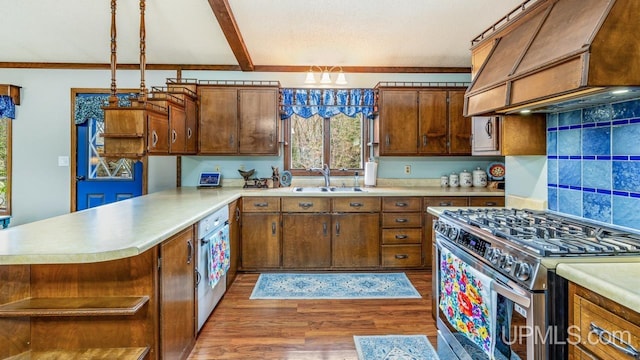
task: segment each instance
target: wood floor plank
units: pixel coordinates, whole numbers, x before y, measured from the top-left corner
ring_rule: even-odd
[[[353,335],[402,335],[425,334],[434,344],[436,339],[436,327],[431,315],[431,273],[422,271],[407,272],[407,276],[421,295],[421,299],[316,300],[248,300],[259,274],[239,274],[200,332],[195,346],[188,359],[193,360],[277,359],[314,360],[358,360],[353,339]]]

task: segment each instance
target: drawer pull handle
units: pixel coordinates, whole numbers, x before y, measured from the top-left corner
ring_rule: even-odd
[[[262,202],[260,203],[254,203],[254,206],[256,207],[265,208],[263,207],[268,207],[268,203],[266,202]]]
[[[323,223],[323,236],[327,236],[328,234],[328,228],[327,223]]]
[[[275,237],[276,233],[276,228],[277,230],[276,222],[272,222],[271,228],[272,230],[272,235],[274,235]]]
[[[408,255],[404,254],[396,254],[395,257],[397,259],[407,259],[408,257]]]
[[[407,235],[403,234],[399,234],[395,235],[395,238],[398,239],[407,239],[408,237]]]
[[[349,205],[352,207],[362,207],[363,205],[363,203],[352,202],[351,201]]]
[[[636,359],[640,359],[640,352],[630,344],[619,337],[616,336],[610,332],[598,326],[591,322],[590,325],[590,332],[596,335],[601,339],[603,343],[616,349]],[[618,345],[617,343],[624,345],[625,346]]]
[[[496,202],[488,201],[490,202],[486,202],[485,205],[488,206],[496,206],[497,204]]]
[[[300,202],[298,203],[299,207],[300,207],[304,209],[308,209],[313,206],[313,203],[311,202]]]
[[[407,203],[401,202],[397,202],[394,204],[398,207],[406,207],[407,205]]]
[[[397,223],[404,223],[408,222],[408,219],[404,218],[396,218],[395,221]]]
[[[450,202],[441,202],[440,201],[439,206],[450,206],[453,204]]]

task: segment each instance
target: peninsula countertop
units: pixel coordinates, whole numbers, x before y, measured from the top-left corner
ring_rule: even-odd
[[[322,196],[338,197],[343,196],[504,196],[504,191],[485,188],[444,188],[427,186],[425,187],[384,187],[366,188],[366,192],[306,193],[296,193],[290,188],[266,189],[244,189],[236,187],[213,189],[198,189],[194,187],[184,187],[167,190],[93,208],[49,218],[13,227],[0,231],[0,265],[21,264],[87,263],[113,260],[138,255],[242,196],[301,196],[305,197]]]

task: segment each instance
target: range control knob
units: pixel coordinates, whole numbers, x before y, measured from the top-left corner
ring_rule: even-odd
[[[448,238],[454,242],[456,242],[456,240],[458,236],[459,232],[457,228],[453,227],[450,227],[449,230],[448,234]]]
[[[493,249],[493,250],[490,255],[489,260],[492,264],[497,265],[500,259],[501,252],[500,249]]]
[[[512,268],[514,264],[514,257],[510,255],[503,255],[500,260],[500,266],[505,272],[510,273]]]
[[[518,280],[522,281],[526,281],[530,278],[531,272],[531,267],[528,263],[519,262],[518,264],[517,262],[515,269],[514,274]]]

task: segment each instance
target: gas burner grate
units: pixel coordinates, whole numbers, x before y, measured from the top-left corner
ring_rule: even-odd
[[[514,209],[459,209],[454,211],[446,210],[444,215],[454,218],[464,223],[490,233],[495,236],[528,248],[541,256],[607,255],[630,254],[640,254],[640,235],[620,231],[610,228],[595,225],[577,220],[539,211]]]

